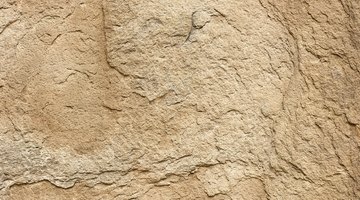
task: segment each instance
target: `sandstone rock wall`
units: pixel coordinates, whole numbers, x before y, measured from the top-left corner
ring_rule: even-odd
[[[260,200],[265,199],[318,200],[333,199],[360,200],[360,2],[356,0],[254,0],[150,0],[0,0],[0,199],[229,199]]]

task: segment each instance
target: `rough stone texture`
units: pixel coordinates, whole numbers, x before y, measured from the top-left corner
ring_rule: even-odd
[[[131,0],[0,0],[0,199],[231,199],[260,200],[266,199],[323,200],[333,199],[360,200],[360,4],[358,0],[257,0],[253,1],[225,0]]]

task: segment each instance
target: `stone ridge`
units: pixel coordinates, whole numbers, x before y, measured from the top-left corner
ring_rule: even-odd
[[[151,1],[137,0],[129,1],[107,0],[3,0],[0,4],[0,127],[0,199],[9,200],[35,199],[212,199],[216,200],[239,199],[249,200],[276,199],[308,200],[337,199],[360,199],[360,95],[360,2],[348,0],[314,0],[294,1],[267,0],[249,1],[227,0],[167,0]]]

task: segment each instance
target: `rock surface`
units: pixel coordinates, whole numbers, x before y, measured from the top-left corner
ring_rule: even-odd
[[[257,200],[270,199],[313,200],[360,200],[360,3],[354,0],[269,0],[249,1],[227,0],[161,0],[155,1],[135,0],[131,1],[111,0],[0,0],[0,199],[184,199],[232,199]]]

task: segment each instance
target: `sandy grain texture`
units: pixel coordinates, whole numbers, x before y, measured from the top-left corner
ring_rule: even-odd
[[[250,1],[228,0],[161,0],[154,1],[136,0],[0,0],[0,199],[26,200],[71,199],[147,199],[151,200],[172,199],[257,200],[360,200],[360,3],[354,0],[260,0]]]

